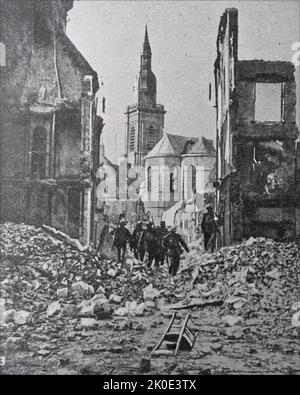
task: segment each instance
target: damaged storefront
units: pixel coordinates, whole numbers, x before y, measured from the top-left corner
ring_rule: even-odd
[[[262,236],[280,240],[292,240],[299,237],[299,226],[296,221],[300,202],[296,179],[297,154],[296,143],[298,132],[296,124],[296,84],[294,75],[295,69],[293,63],[282,61],[247,60],[238,61],[238,15],[236,9],[227,9],[221,18],[217,43],[217,59],[215,63],[217,126],[217,182],[218,210],[222,223],[221,229],[222,235],[220,245],[226,245],[250,236]]]
[[[5,44],[7,57],[5,67],[1,67],[1,167],[1,221],[23,222],[39,226],[43,224],[51,226],[86,244],[92,241],[94,217],[93,212],[95,197],[95,172],[99,159],[99,141],[103,125],[101,117],[96,115],[97,107],[95,95],[99,87],[97,74],[69,39],[65,32],[67,13],[73,6],[73,1],[39,2],[27,1],[22,4],[18,1],[12,1],[3,8],[1,15],[1,41]]]

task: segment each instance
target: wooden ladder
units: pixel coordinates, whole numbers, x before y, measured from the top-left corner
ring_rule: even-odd
[[[195,334],[189,329],[187,325],[190,318],[190,314],[187,314],[182,324],[175,324],[175,320],[181,319],[176,317],[176,313],[174,313],[166,330],[160,340],[154,348],[151,353],[151,355],[177,355],[180,349],[183,350],[191,350],[195,343],[198,332]]]

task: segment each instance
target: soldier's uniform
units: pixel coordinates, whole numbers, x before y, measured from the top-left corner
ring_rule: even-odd
[[[189,252],[189,249],[185,242],[180,235],[176,233],[176,227],[173,227],[171,230],[163,239],[162,245],[165,249],[169,264],[169,272],[172,276],[176,275],[179,267],[180,259],[180,255],[181,255],[183,251],[181,247],[183,247],[186,252]]]
[[[129,230],[125,227],[126,223],[127,222],[123,219],[119,222],[119,226],[116,230],[114,236],[114,240],[113,244],[117,249],[118,260],[119,262],[123,262],[125,260],[125,256],[127,244],[127,242],[129,242],[131,238],[131,234]]]

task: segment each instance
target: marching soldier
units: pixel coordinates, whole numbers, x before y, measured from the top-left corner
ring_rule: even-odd
[[[183,253],[182,246],[186,252],[190,252],[188,247],[180,235],[176,232],[177,228],[174,226],[167,235],[164,236],[162,243],[163,248],[165,248],[169,264],[169,272],[172,276],[176,275],[179,267],[180,259],[180,255]]]
[[[132,235],[130,242],[130,248],[133,250],[135,258],[143,260],[144,256],[143,257],[142,251],[139,247],[139,241],[143,232],[142,223],[142,221],[138,221]],[[141,257],[142,254],[142,259]]]
[[[155,259],[155,264],[158,268],[159,264],[162,265],[163,265],[165,260],[165,250],[162,245],[162,242],[164,237],[168,232],[165,221],[161,221],[160,224],[161,225],[157,228],[156,229],[157,238],[158,242],[158,250]]]
[[[131,234],[129,230],[125,227],[127,223],[125,219],[123,218],[122,218],[119,223],[119,227],[115,230],[113,246],[117,247],[118,262],[124,262],[127,244],[130,240],[131,238]]]
[[[154,227],[153,229],[153,224],[150,220],[147,224],[147,228],[144,231],[141,237],[139,242],[139,246],[142,247],[144,251],[147,256],[147,267],[151,269],[152,262],[156,255],[158,250],[158,246],[156,233]]]

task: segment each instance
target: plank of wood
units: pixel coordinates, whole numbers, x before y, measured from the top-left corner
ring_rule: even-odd
[[[199,307],[202,308],[210,306],[221,306],[224,302],[223,300],[205,301],[204,301],[201,299],[194,299],[191,303],[187,304],[183,304],[179,302],[179,303],[171,305],[164,306],[163,310],[165,311],[168,310],[177,310],[195,307]]]

